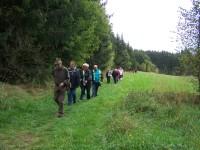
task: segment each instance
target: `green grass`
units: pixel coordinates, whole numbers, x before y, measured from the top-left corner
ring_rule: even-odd
[[[200,105],[196,96],[194,80],[188,77],[181,77],[162,75],[151,73],[144,73],[140,72],[136,74],[127,73],[124,79],[116,85],[104,83],[100,89],[99,96],[88,101],[84,100],[70,107],[65,104],[65,116],[62,118],[56,118],[55,115],[57,108],[52,98],[52,87],[50,86],[45,91],[41,91],[33,96],[32,92],[16,87],[8,87],[6,86],[1,89],[0,98],[0,149],[39,149],[43,150],[56,149],[94,150],[99,149],[179,149],[200,149]]]

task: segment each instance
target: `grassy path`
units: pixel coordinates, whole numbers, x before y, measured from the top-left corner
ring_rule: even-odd
[[[14,103],[10,109],[0,111],[0,149],[40,149],[44,150],[55,149],[75,149],[79,150],[84,149],[107,149],[107,139],[105,135],[108,130],[107,122],[111,120],[113,115],[119,108],[119,106],[131,91],[145,92],[146,91],[173,92],[177,92],[181,91],[186,92],[193,92],[194,88],[193,85],[188,78],[159,75],[151,73],[142,73],[134,74],[127,73],[124,79],[117,84],[118,85],[104,83],[102,87],[100,87],[99,96],[88,101],[86,100],[80,102],[72,106],[65,106],[65,117],[61,118],[56,118],[54,115],[57,108],[52,100],[51,90],[48,91],[39,98],[34,99],[30,96],[26,96],[21,100],[17,99],[12,103]]]

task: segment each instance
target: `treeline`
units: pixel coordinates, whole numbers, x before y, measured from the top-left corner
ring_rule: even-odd
[[[96,61],[99,55],[103,56],[102,59],[104,59],[102,67],[104,68],[109,65],[109,58],[112,57],[111,30],[108,17],[105,12],[104,3],[99,0],[31,0],[1,0],[0,5],[0,54],[0,81],[19,82],[28,82],[34,79],[42,81],[47,78],[50,72],[53,62],[56,57],[61,57],[65,64],[70,60],[73,59],[80,64],[86,60]]]
[[[163,74],[179,75],[184,74],[184,72],[180,63],[180,61],[182,57],[181,53],[172,53],[164,51],[159,52],[157,51],[146,51],[134,49],[128,44],[124,41],[122,36],[117,35],[115,38],[114,36],[112,41],[114,53],[115,51],[114,63],[116,66],[120,66],[124,68],[126,70],[134,70],[136,69],[141,71],[150,72],[165,73]]]
[[[49,77],[52,67],[52,65],[56,57],[61,57],[65,65],[72,59],[79,65],[86,61],[91,64],[98,64],[101,69],[105,70],[106,68],[120,66],[127,70],[138,67],[141,70],[152,71],[156,68],[144,52],[134,52],[131,46],[124,42],[123,38],[118,36],[114,36],[109,21],[109,17],[105,12],[105,3],[100,0],[42,0],[20,0],[16,1],[10,0],[2,0],[0,4],[0,54],[0,81],[5,81],[15,83],[38,81],[43,81]]]
[[[97,63],[102,70],[120,66],[126,70],[139,70],[149,72],[159,72],[170,74],[175,74],[178,63],[177,58],[178,55],[165,52],[146,52],[139,50],[134,50],[129,44],[124,41],[123,36],[115,35],[112,31],[108,16],[105,11],[105,2],[101,0],[29,0],[20,0],[16,1],[10,0],[1,0],[0,7],[0,74],[0,81],[14,83],[30,82],[37,81],[41,82],[46,80],[51,74],[52,66],[56,57],[61,57],[66,66],[70,60],[75,60],[79,66],[84,62],[87,62],[92,65]]]
[[[150,58],[144,51],[140,50],[134,50],[129,44],[124,41],[122,36],[117,35],[116,37],[113,37],[113,41],[112,39],[114,54],[115,54],[114,61],[115,66],[120,66],[126,70],[134,70],[136,69],[141,71],[152,72],[157,72],[158,70],[156,66],[151,62]]]
[[[146,51],[145,53],[149,56],[153,64],[155,64],[158,68],[160,73],[169,74],[178,75],[180,75],[184,72],[181,72],[180,63],[180,56],[182,56],[178,53],[172,53],[164,51],[160,52],[154,51]]]

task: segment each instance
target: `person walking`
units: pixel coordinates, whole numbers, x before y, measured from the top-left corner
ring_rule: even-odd
[[[55,85],[54,90],[54,99],[58,106],[58,111],[57,115],[58,117],[62,117],[64,114],[64,110],[63,106],[64,104],[64,100],[66,89],[67,91],[70,87],[70,79],[68,69],[62,65],[62,60],[60,58],[56,58],[54,65],[55,66],[52,72],[52,73],[54,80]]]
[[[101,82],[100,81],[102,76],[100,68],[99,70],[97,65],[94,65],[94,68],[92,72],[92,97],[96,97],[97,95],[99,86],[101,86]]]
[[[119,69],[114,69],[112,73],[113,79],[115,84],[118,82],[120,74],[118,70]]]
[[[80,81],[81,93],[80,100],[84,100],[83,99],[85,95],[85,90],[87,94],[87,99],[90,99],[90,95],[91,83],[92,78],[91,71],[89,69],[89,64],[85,63],[82,65],[82,70],[80,72]]]
[[[73,105],[71,104],[76,103],[76,90],[77,88],[80,84],[80,75],[79,71],[76,67],[75,61],[71,61],[70,64],[70,65],[68,69],[70,77],[70,82],[71,86],[67,94],[68,94],[68,105]]]
[[[110,80],[112,76],[112,70],[108,70],[106,73],[107,83],[110,83]]]
[[[122,80],[123,79],[124,71],[122,67],[119,67],[118,72],[119,70],[119,80]]]

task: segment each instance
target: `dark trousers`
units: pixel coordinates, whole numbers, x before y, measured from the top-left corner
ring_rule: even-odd
[[[100,83],[98,82],[93,82],[92,87],[92,97],[96,97],[98,92],[98,90]]]
[[[76,90],[74,87],[72,90],[71,88],[68,92],[68,105],[71,105],[72,103],[76,103]]]
[[[118,78],[117,77],[113,77],[113,78],[115,85],[118,81]]]
[[[63,109],[64,101],[65,91],[55,90],[54,93],[54,99],[58,106],[58,113],[60,114],[64,114],[64,107]]]
[[[90,92],[91,86],[81,86],[81,94],[80,98],[82,101],[85,94],[85,90],[87,94],[87,99],[90,99]]]
[[[107,76],[107,83],[110,83],[110,77],[111,79],[110,75],[108,78]]]

